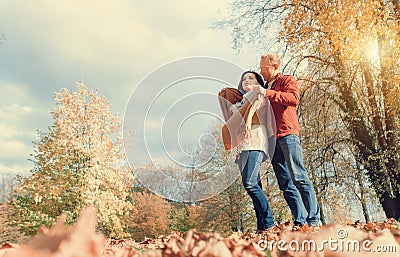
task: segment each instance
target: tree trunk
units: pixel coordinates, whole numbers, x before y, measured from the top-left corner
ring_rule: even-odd
[[[381,203],[387,218],[393,218],[397,220],[399,220],[400,218],[400,198],[398,194],[395,198],[393,198],[386,192],[380,197]]]
[[[363,213],[365,220],[365,222],[369,222],[371,221],[370,218],[368,211],[368,210],[365,199],[364,199],[361,201]]]
[[[380,56],[380,63],[381,69],[380,74],[382,86],[382,92],[384,108],[384,117],[386,146],[380,149],[384,161],[382,166],[384,166],[386,172],[386,176],[380,179],[387,181],[388,185],[386,189],[381,196],[381,202],[387,217],[398,219],[400,218],[400,173],[399,169],[400,165],[400,160],[398,152],[399,145],[400,131],[399,117],[397,111],[400,108],[399,103],[399,82],[395,78],[397,77],[398,63],[391,48],[390,38],[387,38],[385,34],[378,37],[378,45]],[[397,15],[398,13],[398,0],[397,3]]]
[[[358,184],[360,188],[360,199],[359,197],[362,207],[362,209],[365,220],[365,222],[371,222],[367,206],[366,189],[364,185],[363,178],[363,174],[359,171],[357,171],[356,177]]]
[[[320,205],[320,220],[322,224],[322,225],[326,225],[327,224],[325,215],[321,204],[320,204],[321,202],[319,198],[318,200]]]

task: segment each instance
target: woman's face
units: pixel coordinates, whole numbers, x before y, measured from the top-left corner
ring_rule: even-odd
[[[255,75],[252,73],[247,73],[243,76],[241,84],[242,83],[243,90],[245,90],[247,92],[251,90],[253,85],[257,85],[259,84],[257,80]]]

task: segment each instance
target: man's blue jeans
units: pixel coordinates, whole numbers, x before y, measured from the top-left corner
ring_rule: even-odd
[[[318,204],[314,188],[308,176],[303,164],[302,149],[298,135],[288,135],[281,138],[277,138],[274,155],[272,161],[273,168],[278,182],[279,187],[283,192],[284,197],[294,217],[294,225],[303,225],[307,223],[311,226],[318,226],[320,219],[320,208]]]
[[[257,230],[263,230],[274,226],[274,221],[272,213],[267,199],[261,187],[260,178],[260,167],[264,157],[264,152],[257,150],[251,150],[249,151],[243,151],[240,155],[238,162],[239,168],[241,172],[243,185],[252,200],[257,219]]]

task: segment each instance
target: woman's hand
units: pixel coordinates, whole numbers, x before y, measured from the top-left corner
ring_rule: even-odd
[[[250,104],[248,111],[246,121],[246,132],[245,137],[246,139],[250,139],[252,138],[251,129],[252,125],[252,121],[253,115],[254,115],[256,111],[254,107],[251,105]]]
[[[246,125],[246,128],[245,139],[251,139],[252,137],[251,130],[251,126]]]

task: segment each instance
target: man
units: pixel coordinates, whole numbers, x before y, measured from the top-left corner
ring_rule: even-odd
[[[269,98],[275,116],[277,137],[274,155],[272,159],[272,165],[278,182],[279,188],[283,191],[284,197],[294,217],[294,228],[301,228],[306,224],[313,227],[318,227],[320,222],[320,208],[317,201],[315,191],[312,184],[309,179],[303,164],[302,149],[299,138],[300,128],[296,111],[300,98],[298,84],[293,76],[286,75],[282,75],[278,70],[280,63],[280,58],[278,54],[269,53],[261,56],[260,67],[260,73],[266,82],[266,89],[260,86],[255,87],[254,91],[264,96]]]

